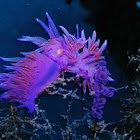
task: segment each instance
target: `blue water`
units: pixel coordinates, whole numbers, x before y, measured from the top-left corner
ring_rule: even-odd
[[[78,24],[80,30],[84,29],[85,31],[86,37],[90,36],[95,28],[96,31],[97,24],[90,24],[84,20],[90,15],[90,11],[86,9],[81,5],[79,0],[72,1],[72,3],[68,6],[64,0],[20,0],[22,1],[17,0],[13,1],[9,0],[1,0],[0,3],[0,56],[7,57],[15,57],[22,56],[18,53],[24,51],[26,52],[31,51],[37,48],[36,46],[30,43],[26,42],[20,42],[16,39],[26,35],[43,37],[47,39],[48,37],[47,33],[40,26],[35,19],[38,18],[45,22],[47,22],[45,15],[46,10],[49,13],[53,20],[61,35],[62,31],[57,27],[60,25],[64,26],[71,34],[76,34],[76,24]],[[61,128],[65,130],[67,123],[71,124],[73,120],[83,119],[86,113],[90,111],[90,104],[92,105],[92,99],[86,95],[85,99],[88,104],[80,100],[73,99],[70,112],[67,112],[68,106],[72,99],[69,97],[63,100],[62,96],[56,95],[50,96],[45,93],[43,93],[36,102],[39,104],[39,108],[43,108],[46,112],[45,114],[47,119],[52,123],[55,124],[54,131],[55,129],[56,134],[50,134],[54,137],[50,138],[47,134],[40,133],[40,139],[57,139],[55,140],[62,139],[61,134]],[[123,89],[118,91],[112,98],[108,99],[104,109],[103,110],[104,114],[102,120],[105,120],[105,122],[117,122],[123,118],[123,114],[120,112],[121,108],[120,100],[127,98],[128,88],[122,88],[129,86],[129,83],[125,69],[126,68],[120,67],[124,64],[118,63],[117,57],[111,54],[110,49],[109,51],[108,46],[104,53],[105,57],[106,55],[107,66],[112,76],[115,81],[110,84],[109,85],[119,89],[121,88]],[[81,137],[86,134],[88,139],[90,136],[90,131],[85,120],[81,125],[75,129],[77,137],[74,138],[81,139],[85,139]],[[65,89],[76,90],[74,89],[78,88],[77,94],[83,99],[82,89],[72,82],[70,85],[65,86]],[[3,72],[3,65],[7,63],[0,60],[0,72]],[[101,38],[101,45],[104,41],[101,35],[101,32],[97,32],[97,38]],[[65,115],[69,115],[69,122],[68,122],[60,116]],[[5,107],[3,100],[1,108]],[[89,109],[88,111],[82,109],[84,108]],[[7,102],[4,103],[8,104]]]

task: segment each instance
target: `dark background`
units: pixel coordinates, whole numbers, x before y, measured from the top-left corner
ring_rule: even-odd
[[[110,84],[119,90],[118,91],[113,98],[109,99],[109,100],[104,109],[104,113],[103,118],[107,121],[117,121],[121,119],[122,115],[120,112],[120,100],[126,98],[130,88],[130,81],[136,78],[133,73],[133,68],[126,65],[129,63],[128,56],[134,54],[136,52],[140,42],[139,40],[140,30],[139,21],[140,23],[139,12],[139,8],[136,9],[136,4],[134,0],[119,0],[115,1],[109,0],[51,0],[13,0],[15,1],[7,0],[1,0],[0,3],[0,56],[7,57],[11,57],[22,56],[18,53],[24,51],[29,51],[33,50],[37,48],[36,46],[30,43],[26,42],[20,42],[16,40],[24,35],[37,36],[48,38],[47,34],[40,26],[35,19],[38,18],[45,22],[47,22],[45,15],[46,10],[50,14],[57,28],[60,25],[64,26],[72,35],[76,33],[75,25],[78,24],[80,30],[84,29],[87,38],[92,35],[93,30],[96,30],[97,34],[97,38],[101,38],[101,45],[106,38],[108,42],[107,48],[104,53],[107,62],[107,66],[112,76],[116,81]],[[56,118],[52,111],[53,110],[59,111],[58,107],[53,107],[57,104],[54,103],[52,104],[53,99],[46,99],[47,103],[44,98],[42,101],[42,106],[47,106],[47,114],[49,119]],[[3,65],[6,63],[0,60],[0,72],[3,72]],[[61,103],[59,108],[64,109],[62,103]],[[58,99],[55,103],[59,104]],[[62,33],[59,28],[60,35]],[[124,88],[128,86],[128,88]]]

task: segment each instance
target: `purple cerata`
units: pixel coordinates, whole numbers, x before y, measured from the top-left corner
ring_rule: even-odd
[[[99,47],[100,42],[99,38],[96,42],[96,33],[94,30],[91,38],[90,36],[87,40],[83,29],[79,36],[79,32],[78,25],[76,25],[76,32],[77,30],[76,37],[70,34],[63,26],[59,26],[63,32],[63,36],[59,35],[58,31],[55,26],[51,18],[47,12],[46,14],[48,21],[48,25],[45,25],[41,20],[37,19],[38,23],[46,30],[49,36],[49,39],[45,39],[41,37],[35,37],[25,36],[17,40],[24,41],[30,41],[40,47],[34,51],[28,52],[20,52],[25,57],[7,58],[1,57],[2,60],[11,62],[9,66],[5,66],[5,70],[10,71],[7,73],[0,73],[0,88],[6,91],[1,95],[0,99],[10,99],[10,101],[15,101],[21,104],[16,108],[21,108],[26,107],[28,108],[28,112],[31,113],[35,110],[35,99],[38,98],[38,95],[41,94],[44,89],[58,78],[60,73],[64,70],[68,72],[74,73],[83,79],[82,83],[84,95],[86,92],[86,85],[91,93],[95,90],[95,97],[93,102],[92,111],[92,117],[101,119],[100,109],[102,108],[103,103],[98,102],[102,99],[104,103],[105,103],[105,99],[103,100],[101,96],[111,97],[116,89],[111,87],[107,88],[106,85],[108,81],[115,81],[109,76],[110,74],[106,67],[105,59],[102,53],[106,47],[107,43],[107,40],[103,43],[101,47]],[[79,52],[80,49],[83,52]]]

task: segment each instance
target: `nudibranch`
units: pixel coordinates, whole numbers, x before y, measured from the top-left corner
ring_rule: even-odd
[[[100,48],[99,46],[100,42],[99,38],[96,42],[96,33],[94,30],[92,37],[87,38],[86,40],[84,30],[81,31],[81,37],[79,33],[78,25],[76,25],[77,34],[76,37],[68,32],[63,26],[59,26],[63,32],[63,36],[59,35],[58,31],[55,26],[51,18],[47,12],[46,14],[48,21],[48,25],[45,25],[41,20],[37,19],[38,23],[46,30],[50,38],[47,40],[41,37],[35,37],[25,36],[17,40],[24,41],[30,41],[38,46],[39,48],[31,52],[21,52],[25,56],[22,58],[7,58],[1,57],[2,60],[12,62],[10,66],[5,66],[5,70],[11,71],[7,73],[0,73],[0,88],[6,91],[1,95],[0,99],[10,99],[10,101],[15,101],[21,104],[17,108],[27,107],[30,114],[34,111],[35,107],[35,100],[38,96],[48,85],[52,83],[58,78],[60,73],[64,70],[78,75],[84,79],[83,84],[84,94],[86,91],[86,86],[87,84],[90,91],[94,90],[95,81],[94,77],[99,70],[95,68],[100,60],[104,60],[104,56],[102,56],[102,52],[103,52],[107,44],[106,40]],[[113,80],[108,73],[107,77],[108,81],[113,81]],[[78,51],[82,48],[82,52]]]

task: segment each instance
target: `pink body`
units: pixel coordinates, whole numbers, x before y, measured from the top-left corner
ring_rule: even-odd
[[[35,100],[38,96],[45,88],[47,86],[55,81],[58,77],[62,69],[70,72],[75,73],[85,79],[82,84],[84,89],[84,94],[86,91],[86,84],[91,91],[94,83],[94,78],[93,80],[94,75],[97,71],[96,67],[97,61],[105,58],[101,56],[107,44],[106,40],[100,48],[99,47],[100,40],[96,40],[96,32],[94,31],[92,36],[87,39],[85,37],[84,30],[81,31],[81,37],[79,37],[79,33],[78,26],[76,26],[77,30],[77,37],[72,35],[62,26],[60,26],[64,33],[63,36],[60,36],[50,16],[46,13],[48,20],[48,26],[38,19],[37,20],[47,32],[49,35],[50,39],[46,40],[46,39],[39,37],[35,37],[25,36],[17,40],[24,41],[30,41],[35,44],[40,48],[32,52],[26,53],[21,53],[26,56],[23,58],[1,58],[5,61],[15,62],[11,64],[13,66],[6,66],[6,70],[13,70],[13,72],[5,73],[0,74],[0,88],[2,88],[9,91],[3,93],[0,99],[12,99],[9,101],[16,101],[22,104],[17,108],[27,107],[30,113],[34,112],[35,106]],[[80,54],[79,49],[84,49]],[[114,79],[108,78],[110,81]]]

